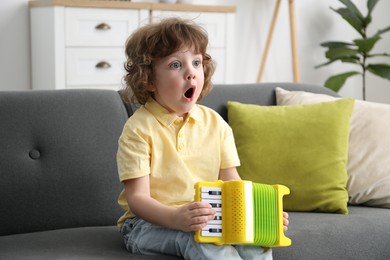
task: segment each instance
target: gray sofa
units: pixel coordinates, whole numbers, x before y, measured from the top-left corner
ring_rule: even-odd
[[[118,137],[127,118],[132,112],[131,107],[125,106],[117,92],[105,90],[54,90],[50,91],[0,91],[0,259],[176,259],[170,256],[146,256],[132,255],[125,250],[120,234],[115,225],[117,218],[122,214],[116,202],[119,193],[122,187],[118,180],[115,157]],[[300,212],[290,212],[290,226],[286,235],[293,240],[292,247],[274,248],[274,259],[390,259],[390,209],[349,206],[350,215]],[[202,103],[213,108],[226,118],[226,101],[230,100],[263,105],[275,105],[274,87],[279,86],[291,90],[303,90],[319,93],[336,94],[325,88],[301,84],[277,83],[237,85],[218,85]]]

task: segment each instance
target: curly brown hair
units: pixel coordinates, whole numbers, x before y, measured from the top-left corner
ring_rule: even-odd
[[[127,39],[125,50],[127,60],[124,65],[126,72],[124,79],[126,85],[123,91],[124,100],[127,102],[137,102],[143,105],[151,98],[153,98],[153,92],[148,91],[147,87],[153,84],[153,63],[158,59],[166,57],[184,47],[192,48],[203,57],[204,79],[204,86],[198,100],[199,101],[210,92],[212,87],[211,78],[215,70],[215,64],[210,55],[206,52],[208,44],[208,36],[205,30],[191,20],[176,18],[168,18],[156,23],[148,24],[138,29]]]

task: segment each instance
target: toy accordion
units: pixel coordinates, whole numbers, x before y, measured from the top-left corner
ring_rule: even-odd
[[[291,240],[284,235],[283,224],[283,196],[290,193],[289,189],[285,186],[281,185],[269,185],[240,180],[231,180],[233,181],[199,182],[195,184],[195,201],[204,201],[209,203],[217,213],[214,220],[209,221],[208,225],[195,233],[195,241],[203,243],[212,243],[220,245],[225,244],[249,244],[268,247],[285,246],[291,245]]]

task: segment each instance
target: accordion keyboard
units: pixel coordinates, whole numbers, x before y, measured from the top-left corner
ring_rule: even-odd
[[[215,217],[213,220],[209,221],[208,225],[203,228],[201,234],[206,237],[218,237],[222,236],[222,189],[217,187],[201,187],[201,201],[209,203],[215,211],[216,213]]]

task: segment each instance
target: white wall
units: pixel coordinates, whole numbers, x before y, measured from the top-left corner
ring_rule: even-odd
[[[298,42],[298,47],[301,82],[322,85],[329,76],[359,68],[353,65],[337,63],[318,69],[313,67],[326,61],[324,55],[326,49],[320,46],[321,42],[333,40],[350,41],[359,35],[337,14],[330,10],[330,6],[337,8],[342,5],[336,0],[295,0],[295,7]],[[275,4],[275,0],[247,0],[243,1],[235,0],[213,0],[213,4],[230,4],[238,6],[236,25],[237,38],[236,45],[237,76],[236,81],[241,82],[255,82],[260,65],[261,58]],[[288,0],[282,0],[276,25],[262,81],[271,82],[292,81],[292,74],[288,6]],[[390,81],[368,74],[367,84],[367,100],[386,103],[390,103]],[[374,9],[371,33],[390,25],[390,16],[386,10],[390,10],[390,1],[381,0]],[[343,96],[361,98],[361,88],[362,84],[360,76],[355,76],[348,79],[340,93]],[[383,39],[377,46],[376,51],[390,53],[390,32],[383,35]],[[366,14],[365,0],[353,0],[365,15]],[[193,0],[197,3],[205,4],[211,0]],[[390,58],[381,60],[390,64]]]
[[[27,0],[0,0],[0,90],[17,90],[30,89],[31,84],[30,61],[30,48],[29,25],[29,19],[28,4]]]
[[[321,42],[331,40],[342,40],[349,41],[358,35],[337,14],[330,10],[328,6],[339,7],[340,3],[336,0],[295,0],[295,8],[297,23],[298,46],[301,82],[322,85],[327,77],[351,69],[358,69],[358,67],[344,64],[334,64],[317,70],[313,67],[325,61],[324,54],[325,48],[318,46]],[[17,89],[31,89],[29,33],[29,23],[28,4],[27,0],[0,0],[0,90]],[[235,82],[242,83],[251,83],[256,81],[262,54],[275,2],[274,0],[194,0],[194,4],[237,5],[236,26],[236,52],[231,54],[235,56],[237,72],[235,76]],[[288,0],[283,0],[280,9],[271,47],[262,81],[271,82],[292,81],[290,39],[288,19]],[[390,103],[390,82],[369,74],[368,81],[367,99],[371,101]],[[374,11],[373,32],[390,24],[390,18],[386,10],[390,10],[390,1],[382,0],[378,4]],[[361,98],[361,80],[359,75],[349,79],[340,93],[343,96],[349,96]],[[390,31],[378,45],[376,50],[390,53]],[[365,11],[365,0],[355,0],[356,4]],[[382,60],[390,64],[390,58]]]

